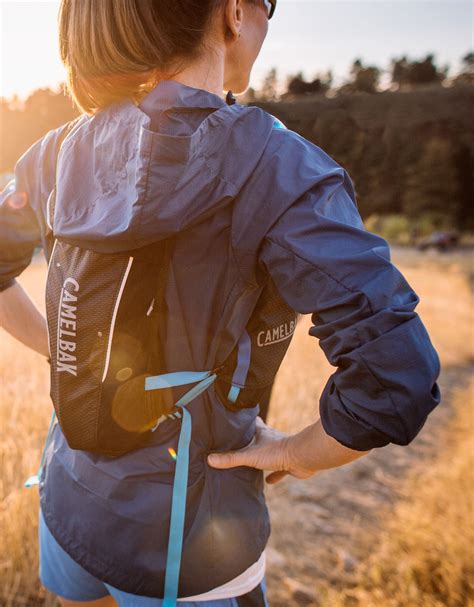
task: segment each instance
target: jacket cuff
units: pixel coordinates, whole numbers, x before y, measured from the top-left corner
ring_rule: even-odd
[[[349,409],[350,407],[345,406],[343,399],[340,394],[337,394],[337,390],[334,385],[331,388],[330,382],[323,392],[320,403],[320,417],[321,423],[326,434],[330,436],[345,447],[358,451],[368,451],[374,448],[383,447],[387,445],[391,442],[387,435],[366,423]]]

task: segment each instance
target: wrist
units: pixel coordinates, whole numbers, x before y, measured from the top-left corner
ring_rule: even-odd
[[[316,424],[312,424],[296,434],[289,436],[286,441],[286,454],[288,469],[304,471],[309,475],[315,474],[322,469],[318,464],[318,458],[315,452],[318,450],[316,430]]]

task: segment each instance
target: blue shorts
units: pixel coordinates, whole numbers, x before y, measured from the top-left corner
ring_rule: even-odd
[[[39,516],[39,544],[40,560],[39,573],[40,581],[46,589],[63,598],[78,601],[92,601],[111,595],[116,601],[120,607],[161,607],[163,603],[162,599],[133,595],[117,589],[101,581],[89,573],[71,558],[56,541],[49,530],[45,522],[40,509]],[[234,598],[193,602],[177,602],[178,607],[267,607],[265,578],[260,585],[250,592]]]

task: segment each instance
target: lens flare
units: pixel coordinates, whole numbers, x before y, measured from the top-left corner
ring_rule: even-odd
[[[8,205],[14,209],[20,209],[26,206],[28,199],[28,194],[25,192],[14,192],[8,196],[7,201]]]
[[[125,367],[121,369],[116,373],[116,379],[119,381],[125,381],[129,379],[132,375],[133,374],[133,370],[129,367]]]
[[[171,447],[167,449],[171,457],[176,461],[177,456],[176,451],[172,448]]]

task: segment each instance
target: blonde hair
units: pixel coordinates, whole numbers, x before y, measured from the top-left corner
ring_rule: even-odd
[[[58,19],[59,25],[59,42],[61,59],[67,70],[67,88],[76,105],[84,112],[92,115],[112,103],[128,98],[137,102],[164,77],[168,78],[180,70],[176,65],[197,57],[202,50],[205,36],[214,10],[221,5],[223,0],[61,0]]]

